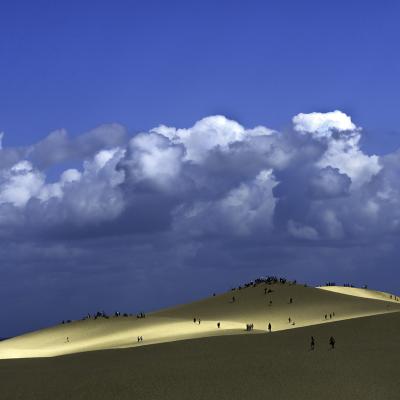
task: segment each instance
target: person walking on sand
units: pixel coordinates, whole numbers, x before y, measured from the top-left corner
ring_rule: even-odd
[[[313,336],[311,336],[311,350],[313,351],[315,347],[315,340]]]
[[[291,321],[291,317],[288,318],[288,322],[290,325]]]
[[[193,323],[196,323],[196,318],[193,318]]]
[[[220,322],[217,323],[217,327],[219,330],[220,326]]]
[[[271,328],[271,323],[269,323],[268,326],[268,331],[271,332],[272,326]]]
[[[69,337],[66,337],[66,343],[69,343]]]
[[[332,335],[329,340],[329,344],[331,345],[331,349],[334,349],[335,345],[335,340]]]

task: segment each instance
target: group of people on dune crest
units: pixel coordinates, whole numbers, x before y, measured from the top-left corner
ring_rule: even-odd
[[[282,284],[289,283],[289,285],[296,284],[297,282],[296,280],[292,281],[289,281],[285,278],[281,278],[274,276],[268,276],[266,277],[260,277],[256,279],[243,284],[244,285],[239,285],[238,287],[234,287],[231,289],[232,291],[239,290],[250,287],[255,287],[260,284],[264,283],[265,284],[273,284],[280,283]]]

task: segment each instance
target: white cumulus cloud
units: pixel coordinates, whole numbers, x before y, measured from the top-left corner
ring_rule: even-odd
[[[26,160],[18,163],[13,166],[8,170],[1,171],[0,176],[0,203],[9,203],[19,207],[24,207],[31,197],[38,196],[45,182],[45,176],[41,173],[33,168],[32,164]]]
[[[270,135],[273,131],[265,127],[260,126],[247,130],[237,122],[220,115],[217,115],[204,118],[195,123],[193,127],[186,129],[179,129],[168,127],[162,124],[151,131],[160,134],[168,138],[172,143],[183,144],[186,150],[185,159],[196,162],[200,162],[204,159],[208,152],[214,148],[218,147],[223,150],[227,150],[228,146],[233,143],[245,140],[246,137]]]
[[[295,131],[305,134],[309,134],[318,139],[323,141],[327,145],[327,149],[319,161],[321,167],[330,167],[337,168],[340,172],[348,175],[351,179],[354,187],[359,186],[367,182],[380,171],[379,157],[375,155],[370,156],[363,153],[359,146],[362,128],[358,127],[352,122],[351,117],[340,111],[337,110],[332,112],[322,113],[313,112],[308,114],[300,113],[293,118],[293,122]]]
[[[336,109],[335,111],[326,113],[314,112],[306,114],[304,113],[300,113],[293,117],[294,130],[304,133],[304,132],[311,133],[318,137],[330,137],[332,133],[332,130],[343,131],[353,131],[357,129],[356,125],[352,122],[351,117]]]

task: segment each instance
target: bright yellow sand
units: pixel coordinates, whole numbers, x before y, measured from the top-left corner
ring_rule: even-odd
[[[134,317],[113,317],[78,321],[41,330],[0,342],[0,359],[17,358],[47,357],[95,350],[131,347],[203,337],[246,333],[244,325],[253,323],[255,332],[266,332],[267,324],[271,323],[273,331],[293,329],[300,327],[327,323],[360,317],[400,311],[400,303],[387,300],[387,294],[359,288],[361,295],[353,288],[328,287],[338,289],[315,288],[287,284],[262,284],[240,290],[232,291],[192,303],[154,312],[141,319]],[[273,293],[265,295],[264,288],[272,289]],[[193,317],[201,320],[201,324],[193,323]],[[137,336],[143,336],[143,342],[137,343]],[[221,322],[221,328],[217,329],[217,322]],[[293,303],[289,304],[289,298],[293,298]],[[289,317],[295,324],[287,322]],[[237,300],[232,303],[232,296]],[[325,313],[329,318],[325,321]],[[335,316],[329,317],[334,311]]]

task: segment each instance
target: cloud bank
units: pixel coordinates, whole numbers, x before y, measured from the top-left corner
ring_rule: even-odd
[[[64,131],[53,132],[46,139],[29,149],[20,160],[0,171],[0,219],[4,236],[18,226],[34,235],[38,232],[51,236],[63,226],[72,239],[75,233],[88,227],[105,225],[100,236],[108,236],[107,224],[123,221],[124,232],[138,234],[154,229],[155,234],[161,230],[172,235],[183,235],[188,239],[210,234],[220,237],[263,235],[265,241],[292,238],[307,240],[355,240],[375,236],[378,227],[380,234],[394,234],[397,229],[397,181],[392,179],[395,154],[384,157],[364,154],[360,147],[362,129],[354,124],[349,116],[339,111],[324,113],[299,114],[293,118],[293,131],[279,132],[260,126],[250,129],[222,116],[207,117],[184,129],[161,125],[147,132],[136,134],[125,145],[123,128],[116,125],[102,127],[71,141]],[[88,155],[80,167],[65,170],[55,182],[48,183],[44,166],[71,159],[84,158]],[[128,227],[130,218],[135,219],[134,213],[140,213],[142,222]],[[164,221],[161,225],[154,222],[154,213]],[[379,221],[392,219],[392,224],[379,224]]]
[[[20,273],[32,277],[38,275],[49,285],[49,276],[54,276],[56,287],[64,287],[63,275],[72,286],[80,279],[100,280],[99,287],[118,270],[125,277],[135,276],[136,285],[161,277],[210,272],[219,283],[227,273],[236,274],[280,269],[298,275],[329,269],[334,274],[338,271],[358,269],[373,270],[372,260],[389,255],[394,257],[400,225],[399,152],[380,157],[365,153],[360,146],[362,128],[355,125],[349,116],[340,111],[324,113],[297,114],[293,119],[293,128],[283,133],[260,125],[250,129],[221,115],[205,117],[188,128],[161,126],[129,136],[125,128],[117,124],[101,126],[72,140],[64,130],[54,132],[37,144],[24,148],[0,148],[0,235],[4,245],[0,258],[7,279],[21,279]],[[75,167],[65,169],[54,179],[50,179],[49,169],[73,162]],[[338,266],[332,259],[332,253],[342,258]],[[375,252],[366,260],[360,251]]]

